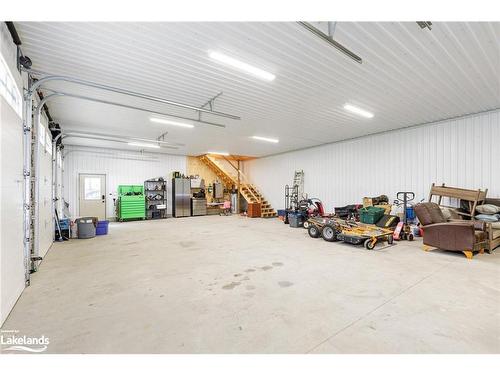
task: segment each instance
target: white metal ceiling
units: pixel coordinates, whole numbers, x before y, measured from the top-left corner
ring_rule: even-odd
[[[60,98],[48,103],[52,116],[66,129],[156,138],[167,130],[167,139],[185,144],[173,153],[196,154],[217,150],[238,154],[261,156],[492,109],[500,107],[500,23],[457,23],[435,22],[431,31],[422,29],[414,23],[337,22],[333,38],[363,58],[363,65],[352,61],[296,23],[44,23],[21,22],[16,24],[23,42],[23,52],[33,60],[33,68],[53,73],[72,76],[159,96],[199,107],[221,90],[224,94],[216,101],[215,110],[242,116],[242,121],[218,118],[208,115],[207,119],[226,124],[225,130],[200,124],[193,130],[149,123],[147,113],[68,98]],[[192,112],[92,90],[65,83],[51,83],[51,87],[146,107],[154,110],[192,116]],[[208,56],[208,50],[219,51],[275,74],[277,78],[271,82],[262,81],[213,61]],[[366,119],[347,113],[342,107],[347,102],[357,105],[375,114],[374,118]],[[253,135],[280,138],[280,144],[267,144],[248,139]],[[99,141],[86,140],[86,144],[100,145]],[[84,143],[75,139],[67,139],[68,143]]]

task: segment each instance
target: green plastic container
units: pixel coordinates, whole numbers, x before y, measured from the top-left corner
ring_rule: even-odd
[[[117,213],[119,221],[137,219],[146,219],[146,204],[143,185],[118,185],[118,211]]]
[[[369,206],[371,207],[364,207],[359,210],[360,221],[363,223],[368,224],[374,224],[378,222],[382,217],[383,216],[385,211],[384,208]]]

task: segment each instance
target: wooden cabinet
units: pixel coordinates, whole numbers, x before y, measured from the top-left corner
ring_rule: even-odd
[[[248,211],[247,213],[248,217],[253,217],[251,218],[257,217],[261,217],[261,203],[248,203]]]

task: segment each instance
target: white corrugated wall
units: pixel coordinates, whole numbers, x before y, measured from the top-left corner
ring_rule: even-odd
[[[244,171],[251,181],[255,183],[275,208],[284,208],[284,184],[292,184],[294,170],[305,170],[305,191],[309,197],[316,197],[322,199],[330,213],[333,207],[362,202],[362,197],[386,194],[393,200],[397,191],[414,191],[418,200],[423,198],[427,199],[431,183],[443,183],[456,187],[489,189],[488,196],[500,197],[500,111],[496,110],[479,114],[359,138],[253,160],[244,163]]]
[[[22,118],[8,102],[5,94],[6,83],[3,69],[4,65],[10,72],[20,98],[22,91],[22,79],[16,68],[16,50],[11,37],[4,22],[0,22],[0,57],[5,62],[0,69],[0,110],[0,248],[0,326],[2,325],[25,287],[23,244],[23,126]]]
[[[113,219],[115,215],[112,196],[116,196],[117,186],[123,184],[131,184],[142,185],[146,179],[161,177],[167,178],[168,186],[168,202],[167,211],[171,214],[171,202],[170,175],[173,170],[186,174],[186,156],[151,153],[142,153],[138,152],[76,146],[66,146],[64,150],[63,175],[63,197],[69,203],[69,207],[72,218],[79,217],[78,200],[79,174],[85,173],[106,174],[106,216]]]

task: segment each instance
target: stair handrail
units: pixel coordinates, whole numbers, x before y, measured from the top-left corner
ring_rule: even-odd
[[[262,195],[256,187],[250,182],[248,178],[244,173],[231,163],[232,162],[223,155],[223,159],[227,161],[243,178],[242,180],[240,177],[240,188],[245,186],[248,192],[247,195],[249,195],[259,203],[262,203],[263,199]],[[208,154],[201,155],[209,160],[211,164],[212,164],[222,173],[230,180],[234,183],[239,182],[233,178],[223,167],[216,162],[216,159]],[[251,189],[254,189],[257,194],[260,195],[260,198],[257,197]]]
[[[251,183],[246,175],[240,170],[236,167],[223,155],[221,156],[243,177],[243,180],[240,179],[240,184],[251,184]],[[215,158],[212,157],[208,154],[203,155],[205,156],[213,163],[223,172],[230,177],[230,179],[235,182],[237,182],[232,179],[230,174],[226,172],[223,168],[216,163],[215,162]]]

